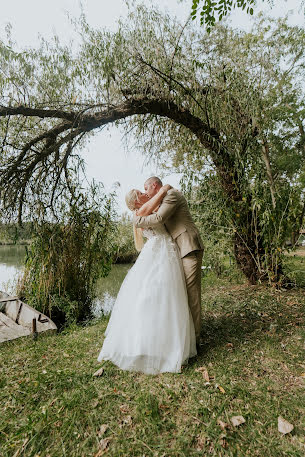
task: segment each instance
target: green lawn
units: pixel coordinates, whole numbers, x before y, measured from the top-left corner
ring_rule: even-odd
[[[107,320],[103,319],[84,328],[72,328],[60,334],[41,337],[35,342],[29,338],[1,345],[1,388],[0,455],[4,457],[37,456],[140,456],[172,457],[179,456],[305,456],[305,332],[304,328],[305,306],[305,289],[295,289],[287,291],[261,286],[247,286],[242,280],[234,281],[230,278],[217,280],[209,276],[203,280],[203,344],[201,354],[187,365],[180,374],[167,374],[152,376],[121,371],[110,363],[104,363],[104,374],[98,378],[91,376],[100,366],[96,359],[102,343]],[[295,425],[291,433],[283,436],[278,430],[278,415]],[[230,421],[233,416],[243,416],[245,422],[235,428]]]

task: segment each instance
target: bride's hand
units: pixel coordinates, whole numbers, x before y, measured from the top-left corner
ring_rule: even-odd
[[[160,190],[165,194],[171,189],[172,189],[172,186],[168,184],[166,184],[162,186]]]

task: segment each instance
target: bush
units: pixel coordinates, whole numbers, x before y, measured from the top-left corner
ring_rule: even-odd
[[[115,249],[112,243],[115,227],[112,199],[95,191],[90,193],[79,195],[62,214],[61,222],[45,222],[36,223],[32,244],[27,253],[24,275],[19,286],[19,294],[31,305],[51,318],[60,326],[74,322],[79,322],[90,317],[92,301],[95,297],[95,287],[97,279],[101,276],[106,276],[110,270]]]

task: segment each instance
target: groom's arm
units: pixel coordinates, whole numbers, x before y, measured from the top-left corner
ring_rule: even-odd
[[[174,192],[169,192],[164,198],[157,213],[146,216],[134,216],[134,223],[137,228],[145,228],[152,227],[156,226],[160,224],[164,224],[167,219],[174,213],[177,207],[178,199],[178,195]]]

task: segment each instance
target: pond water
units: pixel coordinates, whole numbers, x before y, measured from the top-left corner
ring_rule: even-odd
[[[0,290],[7,292],[7,293],[15,295],[16,291],[16,286],[18,278],[22,273],[22,270],[25,256],[26,256],[26,246],[8,246],[0,245]]]
[[[97,297],[94,304],[93,309],[93,313],[97,318],[102,314],[109,314],[113,306],[121,285],[128,271],[132,266],[134,264],[117,264],[112,266],[112,270],[108,276],[104,278],[100,278],[97,285]]]
[[[26,253],[26,246],[8,246],[0,245],[0,290],[4,291],[15,296],[16,290],[16,286],[18,279],[22,273],[23,266]],[[97,297],[94,303],[93,310],[94,315],[98,317],[102,314],[107,314],[111,311],[122,282],[126,275],[132,264],[120,264],[118,265],[113,265],[111,272],[106,278],[100,278],[97,285]]]

